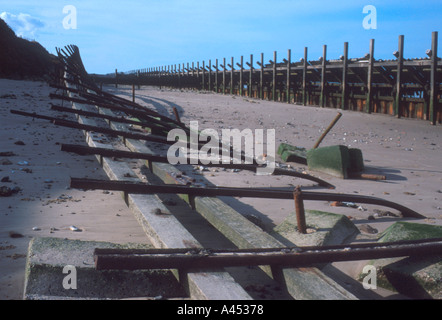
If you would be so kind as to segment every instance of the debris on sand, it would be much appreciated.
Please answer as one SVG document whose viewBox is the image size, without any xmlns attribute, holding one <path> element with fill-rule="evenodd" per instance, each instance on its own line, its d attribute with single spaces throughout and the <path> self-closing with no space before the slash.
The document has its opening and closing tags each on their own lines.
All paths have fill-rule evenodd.
<svg viewBox="0 0 442 320">
<path fill-rule="evenodd" d="M 10 188 L 6 186 L 1 186 L 0 189 L 0 197 L 7 197 L 11 196 L 16 193 L 18 193 L 21 189 L 18 187 Z"/>
</svg>

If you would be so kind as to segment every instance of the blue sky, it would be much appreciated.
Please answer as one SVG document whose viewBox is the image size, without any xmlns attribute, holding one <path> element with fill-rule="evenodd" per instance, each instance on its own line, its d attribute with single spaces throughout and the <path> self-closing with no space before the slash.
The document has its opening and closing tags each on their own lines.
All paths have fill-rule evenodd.
<svg viewBox="0 0 442 320">
<path fill-rule="evenodd" d="M 424 57 L 426 49 L 431 47 L 431 31 L 442 32 L 442 0 L 415 1 L 405 0 L 373 1 L 275 0 L 271 1 L 255 0 L 193 0 L 101 1 L 69 0 L 64 1 L 48 0 L 31 1 L 27 0 L 0 0 L 0 16 L 22 37 L 38 41 L 51 53 L 55 53 L 55 48 L 73 44 L 79 47 L 88 73 L 110 73 L 116 69 L 120 71 L 174 64 L 197 62 L 219 59 L 234 57 L 237 62 L 243 55 L 246 62 L 253 53 L 255 62 L 263 52 L 267 61 L 273 58 L 273 51 L 278 51 L 278 62 L 287 57 L 287 50 L 292 49 L 292 61 L 298 61 L 303 55 L 304 47 L 308 47 L 309 59 L 314 61 L 322 55 L 322 45 L 327 44 L 327 59 L 336 59 L 342 54 L 344 42 L 349 42 L 349 57 L 360 57 L 369 52 L 369 39 L 375 39 L 375 59 L 393 59 L 392 51 L 397 50 L 399 34 L 405 36 L 405 58 Z M 376 9 L 376 29 L 365 29 L 362 23 L 367 14 L 362 13 L 365 5 L 373 5 Z M 77 29 L 65 29 L 62 22 L 69 15 L 62 10 L 67 4 L 76 7 Z"/>
</svg>

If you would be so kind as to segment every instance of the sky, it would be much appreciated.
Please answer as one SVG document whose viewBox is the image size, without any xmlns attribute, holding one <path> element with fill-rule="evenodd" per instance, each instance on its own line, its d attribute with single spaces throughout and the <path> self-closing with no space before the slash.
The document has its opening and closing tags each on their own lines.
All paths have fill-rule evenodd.
<svg viewBox="0 0 442 320">
<path fill-rule="evenodd" d="M 78 46 L 87 72 L 100 74 L 113 73 L 117 68 L 119 72 L 152 67 L 196 62 L 220 60 L 234 58 L 236 64 L 242 55 L 247 62 L 253 53 L 255 62 L 264 54 L 265 62 L 273 58 L 273 52 L 277 51 L 277 62 L 282 62 L 290 48 L 292 61 L 297 61 L 304 56 L 304 47 L 308 47 L 308 60 L 316 60 L 322 56 L 323 45 L 327 45 L 327 59 L 338 59 L 343 53 L 344 42 L 349 42 L 349 58 L 361 57 L 368 53 L 370 38 L 375 40 L 374 59 L 395 59 L 392 53 L 398 48 L 398 36 L 405 35 L 404 58 L 426 57 L 425 51 L 431 47 L 431 32 L 442 30 L 442 0 L 394 0 L 390 1 L 348 0 L 344 1 L 306 0 L 234 0 L 147 0 L 143 1 L 41 0 L 37 1 L 21 0 L 0 0 L 0 16 L 21 37 L 39 42 L 51 53 L 67 45 L 73 44 Z M 438 51 L 440 56 L 442 39 L 439 39 Z"/>
</svg>

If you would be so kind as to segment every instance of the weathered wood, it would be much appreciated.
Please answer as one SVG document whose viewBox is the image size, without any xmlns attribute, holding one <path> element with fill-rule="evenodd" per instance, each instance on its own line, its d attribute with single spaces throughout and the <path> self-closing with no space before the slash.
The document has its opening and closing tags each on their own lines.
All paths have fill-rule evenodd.
<svg viewBox="0 0 442 320">
<path fill-rule="evenodd" d="M 308 49 L 306 46 L 304 49 L 303 68 L 302 88 L 302 99 L 303 99 L 302 103 L 305 107 L 307 104 L 307 66 L 308 62 L 307 58 L 308 54 Z"/>
<path fill-rule="evenodd" d="M 344 45 L 343 63 L 342 72 L 342 84 L 341 82 L 342 87 L 341 96 L 341 109 L 345 110 L 346 109 L 348 108 L 347 100 L 348 96 L 347 91 L 348 79 L 347 81 L 348 69 L 348 42 L 345 42 Z"/>
<path fill-rule="evenodd" d="M 437 95 L 438 97 L 437 77 L 436 79 L 437 71 L 438 59 L 437 54 L 438 54 L 437 50 L 438 44 L 438 32 L 436 31 L 432 33 L 431 57 L 431 63 L 430 86 L 430 92 L 429 115 L 429 119 L 431 124 L 435 125 L 437 120 L 437 116 L 436 109 L 438 102 Z"/>
<path fill-rule="evenodd" d="M 394 114 L 399 118 L 401 117 L 402 113 L 401 105 L 402 89 L 402 77 L 403 59 L 404 41 L 404 37 L 405 36 L 401 35 L 399 36 L 398 45 L 397 67 L 396 80 L 396 92 L 395 99 Z"/>
<path fill-rule="evenodd" d="M 327 47 L 325 44 L 323 47 L 322 63 L 321 74 L 321 86 L 320 101 L 320 105 L 321 107 L 325 107 L 326 99 L 326 85 L 327 81 L 326 76 L 326 68 L 327 64 L 326 59 Z"/>
<path fill-rule="evenodd" d="M 260 76 L 259 91 L 259 95 L 260 99 L 264 99 L 264 95 L 263 91 L 264 87 L 264 53 L 261 53 L 260 72 Z"/>
<path fill-rule="evenodd" d="M 226 64 L 226 58 L 223 58 L 223 66 L 222 64 L 223 72 L 223 80 L 222 89 L 224 95 L 226 92 L 226 69 L 227 71 Z"/>
<path fill-rule="evenodd" d="M 373 98 L 372 87 L 373 83 L 372 82 L 373 73 L 374 53 L 374 39 L 370 39 L 370 47 L 368 64 L 367 71 L 367 91 L 366 95 L 367 95 L 366 101 L 365 110 L 368 114 L 372 112 L 372 96 Z"/>
<path fill-rule="evenodd" d="M 291 51 L 289 48 L 288 50 L 287 64 L 286 83 L 286 99 L 287 103 L 290 103 L 291 101 L 291 89 L 290 85 L 291 81 Z"/>
<path fill-rule="evenodd" d="M 253 61 L 253 54 L 250 55 L 249 76 L 248 89 L 248 93 L 249 97 L 253 97 L 253 76 L 254 72 Z"/>
<path fill-rule="evenodd" d="M 275 50 L 273 54 L 272 69 L 272 99 L 273 101 L 277 101 L 276 92 L 276 81 L 277 63 L 277 53 Z"/>
</svg>

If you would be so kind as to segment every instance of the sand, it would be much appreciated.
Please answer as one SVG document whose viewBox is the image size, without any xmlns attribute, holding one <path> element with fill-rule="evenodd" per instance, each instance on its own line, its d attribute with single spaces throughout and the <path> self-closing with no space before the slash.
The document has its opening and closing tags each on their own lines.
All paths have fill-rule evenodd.
<svg viewBox="0 0 442 320">
<path fill-rule="evenodd" d="M 91 156 L 73 157 L 68 153 L 60 151 L 60 145 L 64 143 L 87 144 L 81 131 L 54 126 L 48 121 L 29 118 L 12 114 L 8 110 L 15 109 L 55 116 L 61 114 L 50 110 L 50 103 L 59 103 L 49 98 L 49 93 L 54 92 L 45 82 L 15 81 L 1 79 L 0 84 L 0 152 L 13 152 L 14 156 L 0 156 L 0 163 L 10 161 L 9 165 L 0 164 L 0 179 L 8 177 L 11 182 L 1 182 L 0 186 L 12 188 L 19 187 L 21 191 L 9 197 L 0 197 L 0 299 L 23 299 L 24 275 L 28 244 L 32 237 L 56 237 L 74 239 L 104 241 L 119 243 L 148 243 L 144 232 L 118 193 L 69 189 L 70 177 L 83 177 L 107 179 L 106 175 L 99 165 L 95 157 Z M 70 226 L 78 227 L 79 231 L 71 231 Z M 17 141 L 22 141 L 25 145 L 17 145 Z M 75 120 L 70 115 L 68 119 Z"/>
<path fill-rule="evenodd" d="M 49 93 L 56 91 L 43 82 L 0 80 L 0 152 L 12 152 L 15 156 L 0 156 L 0 179 L 8 177 L 11 182 L 1 182 L 0 186 L 19 187 L 20 191 L 12 196 L 0 198 L 0 299 L 21 299 L 23 294 L 24 272 L 28 244 L 32 237 L 46 236 L 99 241 L 147 243 L 147 239 L 142 229 L 117 193 L 98 191 L 81 191 L 68 188 L 70 176 L 108 179 L 93 156 L 73 156 L 60 150 L 60 143 L 86 144 L 81 131 L 55 126 L 47 121 L 10 114 L 10 108 L 56 116 L 61 114 L 50 109 Z M 367 172 L 386 175 L 386 181 L 340 179 L 316 172 L 309 172 L 307 167 L 294 163 L 289 164 L 336 185 L 336 190 L 326 190 L 307 180 L 280 176 L 257 176 L 249 172 L 235 172 L 211 170 L 200 173 L 201 178 L 221 186 L 249 186 L 282 187 L 302 185 L 304 189 L 375 196 L 402 204 L 428 217 L 416 222 L 442 225 L 442 169 L 441 126 L 432 126 L 426 121 L 411 119 L 399 119 L 387 115 L 367 114 L 342 110 L 343 116 L 320 146 L 341 144 L 362 149 Z M 337 110 L 312 106 L 300 106 L 211 93 L 162 89 L 154 87 L 144 87 L 136 91 L 136 101 L 172 117 L 172 107 L 177 108 L 184 123 L 197 120 L 201 128 L 276 129 L 276 147 L 283 142 L 309 149 L 336 115 Z M 225 199 L 242 213 L 254 215 L 260 219 L 265 229 L 269 230 L 281 223 L 294 208 L 293 201 L 242 198 Z M 358 227 L 367 224 L 381 232 L 398 219 L 390 217 L 371 220 L 375 209 L 386 209 L 381 207 L 362 205 L 363 211 L 353 208 L 333 207 L 327 202 L 306 202 L 306 208 L 338 213 L 348 215 Z M 104 90 L 127 97 L 131 96 L 131 88 L 107 86 Z M 70 226 L 75 226 L 82 231 L 71 231 Z M 190 167 L 183 171 L 196 172 Z M 21 140 L 25 145 L 15 143 Z"/>
<path fill-rule="evenodd" d="M 420 213 L 429 219 L 421 222 L 441 225 L 442 221 L 442 170 L 440 166 L 442 155 L 441 141 L 442 129 L 440 125 L 432 126 L 426 121 L 411 119 L 398 119 L 389 115 L 367 114 L 351 111 L 340 111 L 343 115 L 319 146 L 344 145 L 362 150 L 366 173 L 384 175 L 388 178 L 383 181 L 352 179 L 340 179 L 318 172 L 310 172 L 306 166 L 294 163 L 288 163 L 293 167 L 325 180 L 336 186 L 336 190 L 329 190 L 317 187 L 315 183 L 307 180 L 281 176 L 258 176 L 246 171 L 234 173 L 214 169 L 202 173 L 206 179 L 219 186 L 246 186 L 283 187 L 300 185 L 306 190 L 355 194 L 378 197 L 402 204 Z M 320 108 L 313 106 L 304 106 L 210 93 L 143 87 L 136 91 L 136 101 L 173 117 L 172 108 L 177 108 L 182 121 L 187 125 L 192 121 L 198 121 L 199 129 L 212 128 L 218 130 L 221 137 L 221 129 L 276 129 L 276 148 L 282 142 L 310 149 L 337 114 L 338 110 L 329 108 Z M 261 217 L 271 227 L 279 224 L 294 208 L 293 201 L 268 201 L 268 199 L 250 199 L 242 198 L 241 202 L 244 209 Z M 365 205 L 361 206 L 367 211 L 360 211 L 353 208 L 331 207 L 329 202 L 308 202 L 305 209 L 315 209 L 344 214 L 358 219 L 357 223 L 366 223 L 369 216 L 374 214 L 373 209 L 389 209 Z M 111 92 L 131 99 L 131 88 L 118 87 L 106 87 Z M 383 230 L 386 226 L 379 226 L 379 231 Z"/>
</svg>

